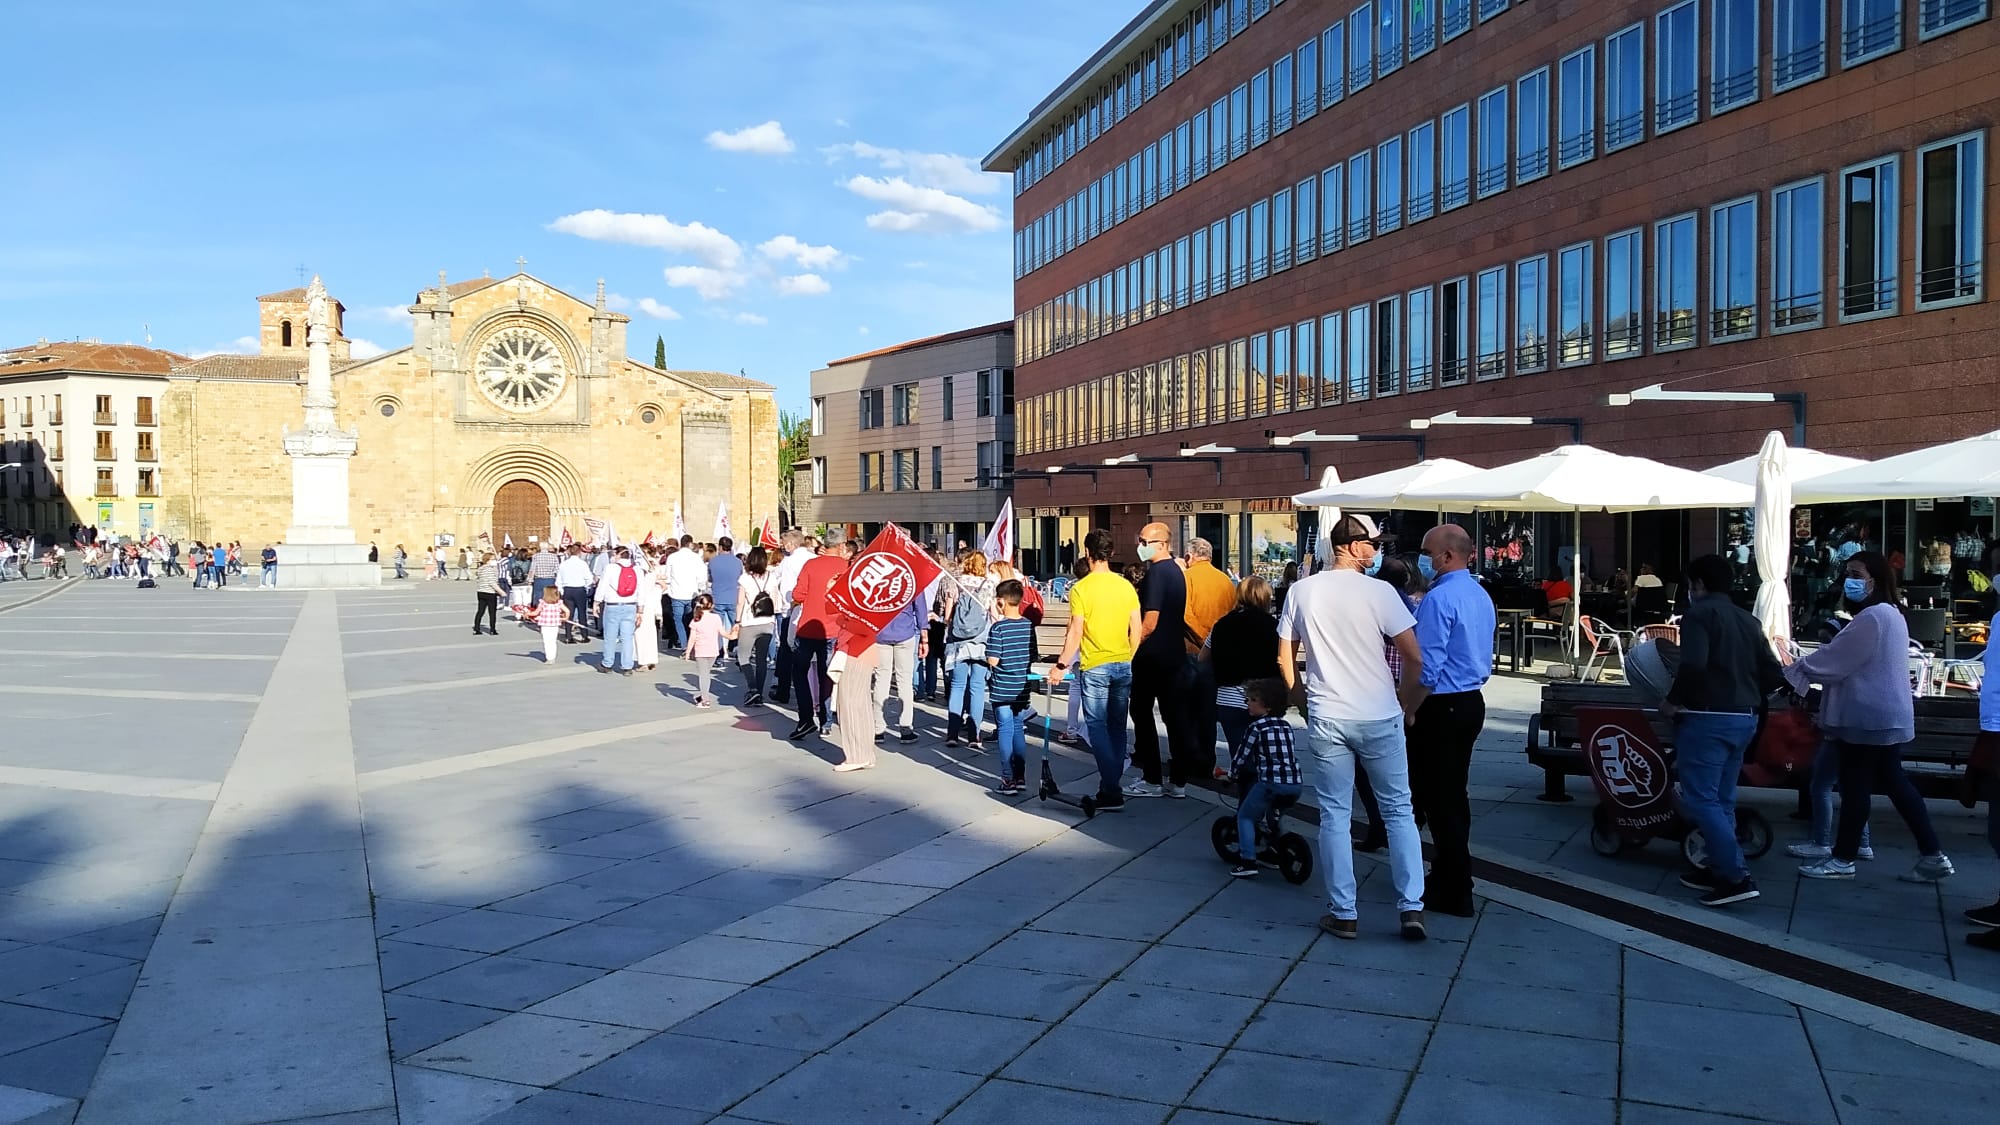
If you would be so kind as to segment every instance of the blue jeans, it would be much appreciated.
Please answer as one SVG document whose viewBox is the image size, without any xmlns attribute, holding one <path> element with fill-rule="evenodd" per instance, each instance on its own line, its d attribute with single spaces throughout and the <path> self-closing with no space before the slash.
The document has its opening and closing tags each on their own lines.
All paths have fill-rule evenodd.
<svg viewBox="0 0 2000 1125">
<path fill-rule="evenodd" d="M 554 584 L 553 578 L 538 578 L 533 580 L 532 590 L 530 600 L 532 605 L 540 605 L 543 601 L 544 592 Z M 404 576 L 400 573 L 400 565 L 398 577 Z"/>
<path fill-rule="evenodd" d="M 715 607 L 714 611 L 722 620 L 726 632 L 735 628 L 737 624 L 736 615 L 736 606 L 733 600 L 726 606 L 719 604 Z M 725 655 L 734 654 L 737 648 L 737 641 L 725 641 L 722 651 L 717 654 L 716 663 L 720 666 Z"/>
<path fill-rule="evenodd" d="M 1319 846 L 1331 916 L 1347 921 L 1357 918 L 1357 892 L 1351 832 L 1352 803 L 1357 765 L 1366 772 L 1381 808 L 1390 852 L 1392 881 L 1400 911 L 1422 910 L 1425 887 L 1420 838 L 1414 820 L 1403 718 L 1400 714 L 1380 720 L 1346 720 L 1309 715 L 1307 744 L 1312 762 L 1309 780 L 1314 788 L 1321 815 Z"/>
<path fill-rule="evenodd" d="M 1237 812 L 1238 854 L 1245 863 L 1254 864 L 1256 860 L 1256 826 L 1280 800 L 1288 804 L 1295 802 L 1302 792 L 1302 786 L 1297 784 L 1281 784 L 1259 781 L 1251 786 L 1241 799 Z"/>
<path fill-rule="evenodd" d="M 1217 720 L 1224 733 L 1230 756 L 1230 761 L 1232 768 L 1239 762 L 1242 744 L 1251 720 L 1246 709 L 1240 707 L 1226 706 L 1217 706 L 1216 711 Z"/>
<path fill-rule="evenodd" d="M 1839 773 L 1838 751 L 1834 740 L 1822 740 L 1813 762 L 1808 791 L 1812 816 L 1811 843 L 1831 848 L 1835 838 L 1835 810 L 1834 793 Z M 1869 827 L 1864 823 L 1859 847 L 1873 850 Z"/>
<path fill-rule="evenodd" d="M 1681 809 L 1702 833 L 1707 846 L 1708 866 L 1719 884 L 1735 884 L 1748 874 L 1745 860 L 1735 835 L 1736 792 L 1743 761 L 1757 727 L 1755 714 L 1686 711 L 1680 716 L 1674 733 Z"/>
<path fill-rule="evenodd" d="M 1088 742 L 1099 767 L 1100 781 L 1099 798 L 1122 804 L 1120 781 L 1124 770 L 1132 675 L 1129 661 L 1103 664 L 1080 671 L 1084 718 Z"/>
<path fill-rule="evenodd" d="M 668 597 L 668 619 L 669 627 L 667 638 L 674 649 L 684 649 L 688 643 L 689 629 L 688 622 L 691 615 L 693 599 L 679 599 Z"/>
<path fill-rule="evenodd" d="M 273 587 L 277 586 L 277 564 L 273 563 L 262 564 L 260 584 Z"/>
<path fill-rule="evenodd" d="M 612 668 L 616 663 L 618 671 L 630 671 L 636 662 L 635 638 L 637 607 L 634 603 L 605 604 L 602 615 L 604 645 L 600 665 L 605 668 Z"/>
<path fill-rule="evenodd" d="M 1025 703 L 1018 707 L 1011 703 L 995 703 L 994 708 L 998 730 L 997 748 L 1000 758 L 1000 774 L 1003 780 L 1025 781 L 1025 771 L 1027 746 L 1025 716 L 1029 708 Z"/>
<path fill-rule="evenodd" d="M 987 686 L 990 670 L 983 661 L 960 661 L 952 667 L 947 705 L 947 739 L 959 737 L 962 723 L 967 724 L 964 736 L 967 741 L 978 741 L 987 703 Z"/>
</svg>

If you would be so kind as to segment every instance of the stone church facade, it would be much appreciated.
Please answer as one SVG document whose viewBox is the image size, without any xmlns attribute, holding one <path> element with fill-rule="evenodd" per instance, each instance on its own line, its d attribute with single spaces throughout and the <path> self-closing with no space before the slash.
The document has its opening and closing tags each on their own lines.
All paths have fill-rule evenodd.
<svg viewBox="0 0 2000 1125">
<path fill-rule="evenodd" d="M 739 540 L 778 507 L 777 406 L 770 385 L 720 373 L 659 370 L 627 358 L 627 317 L 606 307 L 601 281 L 594 302 L 579 299 L 525 273 L 436 285 L 411 304 L 412 344 L 371 358 L 354 360 L 335 304 L 332 347 L 338 426 L 359 432 L 359 447 L 350 467 L 351 523 L 360 541 L 378 544 L 385 559 L 398 543 L 414 552 L 444 534 L 463 544 L 483 533 L 521 545 L 562 531 L 586 540 L 585 516 L 613 521 L 621 538 L 669 533 L 678 501 L 689 533 L 707 539 L 722 503 Z M 299 428 L 305 361 L 305 291 L 301 288 L 260 297 L 259 355 L 217 355 L 174 365 L 162 403 L 162 530 L 191 538 L 241 539 L 247 545 L 279 540 L 291 521 L 291 470 L 280 441 L 285 428 Z"/>
</svg>

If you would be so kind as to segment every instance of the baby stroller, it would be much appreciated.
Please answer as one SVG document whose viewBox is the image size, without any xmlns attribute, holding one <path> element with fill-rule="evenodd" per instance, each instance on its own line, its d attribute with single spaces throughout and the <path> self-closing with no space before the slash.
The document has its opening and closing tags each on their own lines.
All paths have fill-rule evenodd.
<svg viewBox="0 0 2000 1125">
<path fill-rule="evenodd" d="M 1256 826 L 1256 852 L 1259 863 L 1276 868 L 1287 882 L 1295 885 L 1303 883 L 1311 876 L 1314 866 L 1311 850 L 1303 836 L 1283 827 L 1283 812 L 1297 802 L 1295 798 L 1281 797 L 1273 800 L 1271 807 Z M 1233 811 L 1216 819 L 1212 824 L 1211 841 L 1217 854 L 1225 863 L 1238 863 L 1239 825 L 1234 806 L 1226 796 L 1223 803 Z M 1239 803 L 1251 782 L 1239 775 L 1234 793 Z"/>
</svg>

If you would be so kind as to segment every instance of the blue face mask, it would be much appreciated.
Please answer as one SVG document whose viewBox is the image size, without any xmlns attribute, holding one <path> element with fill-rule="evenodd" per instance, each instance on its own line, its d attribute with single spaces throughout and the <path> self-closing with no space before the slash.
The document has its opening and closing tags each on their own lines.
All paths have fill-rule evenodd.
<svg viewBox="0 0 2000 1125">
<path fill-rule="evenodd" d="M 1849 577 L 1843 581 L 1843 596 L 1850 602 L 1858 604 L 1865 602 L 1869 594 L 1869 582 L 1865 579 Z"/>
<path fill-rule="evenodd" d="M 1378 575 L 1382 561 L 1382 557 L 1381 552 L 1377 551 L 1365 569 L 1365 573 L 1372 576 Z"/>
<path fill-rule="evenodd" d="M 1427 582 L 1432 581 L 1436 576 L 1435 566 L 1430 556 L 1426 555 L 1418 555 L 1418 570 L 1423 579 Z"/>
</svg>

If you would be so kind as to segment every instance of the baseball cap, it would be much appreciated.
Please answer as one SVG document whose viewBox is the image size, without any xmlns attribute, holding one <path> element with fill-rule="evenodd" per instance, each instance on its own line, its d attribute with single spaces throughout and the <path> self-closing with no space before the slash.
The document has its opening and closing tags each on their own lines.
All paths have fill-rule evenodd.
<svg viewBox="0 0 2000 1125">
<path fill-rule="evenodd" d="M 1345 514 L 1323 534 L 1326 544 L 1333 547 L 1380 539 L 1382 533 L 1372 518 L 1364 514 Z"/>
</svg>

